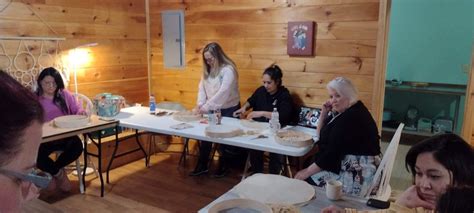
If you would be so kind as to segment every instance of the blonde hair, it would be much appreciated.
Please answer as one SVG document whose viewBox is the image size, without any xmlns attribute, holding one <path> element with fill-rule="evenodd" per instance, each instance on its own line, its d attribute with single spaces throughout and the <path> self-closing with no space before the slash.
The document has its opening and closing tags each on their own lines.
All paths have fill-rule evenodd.
<svg viewBox="0 0 474 213">
<path fill-rule="evenodd" d="M 349 99 L 350 104 L 353 104 L 358 101 L 358 92 L 354 85 L 353 84 L 349 79 L 342 77 L 336 77 L 336 78 L 332 80 L 327 84 L 327 88 L 335 90 L 341 96 Z"/>
<path fill-rule="evenodd" d="M 233 69 L 235 76 L 236 74 L 236 79 L 238 79 L 238 75 L 235 63 L 226 55 L 219 44 L 215 42 L 214 42 L 207 44 L 204 48 L 202 52 L 203 64 L 203 78 L 206 79 L 210 76 L 214 77 L 218 75 L 220 71 L 219 67 L 220 68 L 226 66 L 231 66 Z M 207 52 L 213 56 L 217 63 L 217 67 L 213 69 L 211 69 L 210 65 L 207 64 L 203 54 Z"/>
</svg>

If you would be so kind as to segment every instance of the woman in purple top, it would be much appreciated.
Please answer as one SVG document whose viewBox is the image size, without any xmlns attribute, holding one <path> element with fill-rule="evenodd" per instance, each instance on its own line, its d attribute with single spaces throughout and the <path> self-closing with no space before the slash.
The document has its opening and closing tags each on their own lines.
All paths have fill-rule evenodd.
<svg viewBox="0 0 474 213">
<path fill-rule="evenodd" d="M 54 179 L 53 180 L 48 188 L 52 190 L 58 187 L 63 191 L 68 191 L 72 188 L 70 182 L 63 168 L 76 160 L 81 155 L 83 148 L 82 142 L 78 136 L 75 136 L 67 138 L 40 144 L 37 161 L 38 168 L 53 175 Z M 46 122 L 63 115 L 81 114 L 85 114 L 85 111 L 81 108 L 76 100 L 71 93 L 66 90 L 61 75 L 55 68 L 50 67 L 43 70 L 38 77 L 37 83 L 38 87 L 36 93 L 43 108 Z M 54 160 L 49 157 L 51 153 L 61 151 L 61 154 Z"/>
</svg>

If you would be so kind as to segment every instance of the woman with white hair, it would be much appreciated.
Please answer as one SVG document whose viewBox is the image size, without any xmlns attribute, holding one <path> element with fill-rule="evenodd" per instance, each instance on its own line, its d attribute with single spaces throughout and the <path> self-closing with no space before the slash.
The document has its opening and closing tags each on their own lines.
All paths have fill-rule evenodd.
<svg viewBox="0 0 474 213">
<path fill-rule="evenodd" d="M 295 177 L 296 179 L 305 180 L 314 185 L 323 186 L 328 179 L 335 179 L 340 180 L 343 184 L 343 193 L 359 196 L 363 196 L 368 193 L 368 188 L 373 180 L 373 177 L 380 161 L 380 151 L 378 130 L 374 120 L 368 110 L 358 98 L 356 89 L 350 80 L 343 77 L 338 77 L 328 83 L 327 88 L 330 99 L 323 104 L 321 115 L 318 124 L 317 130 L 320 136 L 318 144 L 319 152 L 315 155 L 314 162 L 310 166 L 298 172 Z"/>
</svg>

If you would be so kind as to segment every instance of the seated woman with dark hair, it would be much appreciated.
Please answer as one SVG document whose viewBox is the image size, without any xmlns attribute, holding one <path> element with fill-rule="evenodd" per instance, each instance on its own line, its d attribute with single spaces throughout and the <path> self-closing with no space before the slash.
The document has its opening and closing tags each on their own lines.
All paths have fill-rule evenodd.
<svg viewBox="0 0 474 213">
<path fill-rule="evenodd" d="M 436 210 L 436 212 L 458 212 L 453 204 L 454 200 L 448 201 L 452 198 L 459 198 L 461 190 L 453 189 L 454 191 L 448 190 L 451 188 L 470 188 L 474 187 L 474 149 L 460 137 L 454 134 L 442 134 L 427 139 L 411 147 L 406 156 L 406 165 L 413 177 L 413 185 L 403 192 L 397 199 L 395 203 L 390 206 L 390 210 L 398 212 L 426 212 L 426 210 Z M 332 206 L 323 210 L 323 212 L 343 212 L 343 209 Z M 463 196 L 472 196 L 472 189 L 465 189 L 467 193 Z M 464 209 L 469 208 L 469 204 L 460 208 Z M 463 201 L 458 203 L 468 203 Z"/>
<path fill-rule="evenodd" d="M 432 209 L 434 209 L 436 203 L 439 198 L 446 190 L 450 186 L 467 186 L 474 187 L 474 149 L 460 137 L 454 134 L 445 134 L 435 136 L 413 146 L 406 155 L 406 166 L 413 175 L 414 185 L 408 188 L 397 200 L 397 204 L 410 208 L 422 207 Z"/>
<path fill-rule="evenodd" d="M 240 109 L 234 112 L 234 117 L 236 117 L 240 114 L 242 118 L 244 114 L 248 109 L 252 108 L 254 110 L 247 114 L 245 118 L 267 123 L 271 117 L 273 109 L 276 108 L 279 114 L 279 119 L 281 127 L 288 125 L 291 121 L 291 117 L 294 111 L 294 106 L 289 90 L 282 85 L 282 77 L 283 75 L 281 69 L 276 65 L 272 65 L 263 72 L 262 78 L 263 86 L 258 88 Z M 259 173 L 263 173 L 263 151 L 250 150 L 250 159 L 252 168 L 252 172 Z M 272 153 L 270 153 L 269 173 L 274 174 L 280 174 L 282 166 L 283 155 Z"/>
<path fill-rule="evenodd" d="M 37 162 L 37 167 L 43 171 L 47 172 L 54 176 L 53 182 L 50 185 L 49 189 L 52 190 L 57 186 L 63 191 L 68 191 L 72 188 L 70 182 L 63 168 L 64 167 L 73 162 L 81 155 L 83 148 L 82 142 L 78 136 L 74 136 L 67 138 L 40 144 Z M 46 122 L 52 120 L 57 117 L 65 115 L 82 114 L 86 114 L 71 93 L 66 90 L 60 73 L 55 69 L 51 67 L 43 70 L 38 77 L 37 83 L 38 87 L 36 93 L 44 110 Z M 49 157 L 52 153 L 58 151 L 62 151 L 58 158 L 54 160 Z"/>
<path fill-rule="evenodd" d="M 36 164 L 36 158 L 41 141 L 43 118 L 43 110 L 35 95 L 6 73 L 0 70 L 0 99 L 4 103 L 0 105 L 0 115 L 1 119 L 0 126 L 0 212 L 20 212 L 21 205 L 26 201 L 37 197 L 39 192 L 38 187 L 46 187 L 49 183 L 50 177 L 40 177 L 35 174 L 33 170 Z"/>
</svg>

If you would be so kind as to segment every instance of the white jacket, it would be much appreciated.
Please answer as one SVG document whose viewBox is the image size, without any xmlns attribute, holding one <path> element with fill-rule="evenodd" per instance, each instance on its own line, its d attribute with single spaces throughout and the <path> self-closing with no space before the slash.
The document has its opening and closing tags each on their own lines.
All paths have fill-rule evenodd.
<svg viewBox="0 0 474 213">
<path fill-rule="evenodd" d="M 197 104 L 202 111 L 206 111 L 218 109 L 224 109 L 232 107 L 238 105 L 240 101 L 240 97 L 238 85 L 238 80 L 235 72 L 231 66 L 225 66 L 220 69 L 219 74 L 214 77 L 210 76 L 206 79 L 201 78 L 201 80 L 199 84 L 199 88 Z"/>
</svg>

